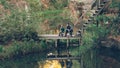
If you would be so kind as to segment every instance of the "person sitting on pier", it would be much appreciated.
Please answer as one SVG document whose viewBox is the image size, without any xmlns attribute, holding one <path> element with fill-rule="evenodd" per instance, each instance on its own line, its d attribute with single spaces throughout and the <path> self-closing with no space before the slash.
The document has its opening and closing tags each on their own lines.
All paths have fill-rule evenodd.
<svg viewBox="0 0 120 68">
<path fill-rule="evenodd" d="M 81 29 L 79 29 L 76 34 L 77 37 L 81 37 Z"/>
<path fill-rule="evenodd" d="M 70 24 L 68 22 L 66 29 L 65 35 L 66 37 L 69 32 L 70 36 L 72 36 L 72 34 L 73 30 Z"/>
<path fill-rule="evenodd" d="M 62 24 L 60 27 L 60 31 L 59 36 L 63 36 L 62 37 L 64 36 L 64 32 L 65 30 Z"/>
</svg>

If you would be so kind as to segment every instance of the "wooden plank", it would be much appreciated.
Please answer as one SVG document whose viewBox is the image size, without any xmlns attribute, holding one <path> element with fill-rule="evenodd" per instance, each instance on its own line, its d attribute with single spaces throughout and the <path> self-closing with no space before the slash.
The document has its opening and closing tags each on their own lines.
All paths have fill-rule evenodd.
<svg viewBox="0 0 120 68">
<path fill-rule="evenodd" d="M 73 35 L 72 37 L 61 37 L 57 35 L 39 35 L 39 38 L 42 39 L 79 39 L 81 37 L 77 37 Z"/>
<path fill-rule="evenodd" d="M 60 55 L 50 54 L 52 55 L 48 55 L 47 58 L 49 60 L 57 60 L 64 59 L 68 59 L 77 60 L 81 58 L 80 56 L 76 56 L 68 55 Z"/>
<path fill-rule="evenodd" d="M 47 58 L 47 60 L 68 60 L 66 59 L 75 60 L 80 60 L 80 57 L 56 57 L 52 58 Z"/>
<path fill-rule="evenodd" d="M 77 37 L 68 37 L 70 38 L 66 37 L 38 37 L 41 39 L 80 39 Z"/>
</svg>

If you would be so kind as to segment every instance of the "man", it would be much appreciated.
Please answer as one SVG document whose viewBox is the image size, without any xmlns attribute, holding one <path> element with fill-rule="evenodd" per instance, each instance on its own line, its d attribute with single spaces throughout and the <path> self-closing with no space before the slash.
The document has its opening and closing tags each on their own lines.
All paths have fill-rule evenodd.
<svg viewBox="0 0 120 68">
<path fill-rule="evenodd" d="M 76 36 L 81 37 L 81 30 L 80 28 L 77 32 Z"/>
<path fill-rule="evenodd" d="M 66 37 L 68 33 L 72 36 L 73 29 L 72 28 L 70 24 L 68 23 L 66 28 L 66 32 L 65 35 Z"/>
</svg>

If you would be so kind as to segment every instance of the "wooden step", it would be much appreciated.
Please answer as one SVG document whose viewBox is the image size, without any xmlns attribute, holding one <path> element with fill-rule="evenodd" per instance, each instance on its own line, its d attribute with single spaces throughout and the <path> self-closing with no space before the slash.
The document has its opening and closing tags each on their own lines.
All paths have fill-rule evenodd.
<svg viewBox="0 0 120 68">
<path fill-rule="evenodd" d="M 102 7 L 98 7 L 98 10 L 102 9 Z"/>
<path fill-rule="evenodd" d="M 96 14 L 96 13 L 92 15 L 94 16 L 98 15 Z"/>
<path fill-rule="evenodd" d="M 107 3 L 107 1 L 104 1 L 103 4 Z"/>
<path fill-rule="evenodd" d="M 84 24 L 83 23 L 83 27 L 86 27 L 88 25 Z"/>
<path fill-rule="evenodd" d="M 95 13 L 98 13 L 99 11 L 100 10 L 96 10 Z"/>
<path fill-rule="evenodd" d="M 84 23 L 87 24 L 89 24 L 89 22 Z"/>
<path fill-rule="evenodd" d="M 95 18 L 93 17 L 95 16 L 92 16 L 88 18 L 92 19 Z"/>
<path fill-rule="evenodd" d="M 88 22 L 91 22 L 92 20 L 93 19 L 88 19 Z"/>
<path fill-rule="evenodd" d="M 102 7 L 106 4 L 103 3 L 99 5 L 101 6 L 99 7 Z"/>
</svg>

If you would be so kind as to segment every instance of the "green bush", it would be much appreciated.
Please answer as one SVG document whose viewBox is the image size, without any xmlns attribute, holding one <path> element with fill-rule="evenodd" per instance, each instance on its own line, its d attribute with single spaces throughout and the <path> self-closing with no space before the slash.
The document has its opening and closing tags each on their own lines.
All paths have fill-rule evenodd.
<svg viewBox="0 0 120 68">
<path fill-rule="evenodd" d="M 24 42 L 17 41 L 13 41 L 13 43 L 12 43 L 8 46 L 4 47 L 6 46 L 0 46 L 0 56 L 3 56 L 5 58 L 14 57 L 12 56 L 22 55 L 33 52 L 37 52 L 42 51 L 48 48 L 49 47 L 51 47 L 49 45 L 45 46 L 47 45 L 43 42 L 37 42 L 33 40 L 29 40 L 31 41 L 22 41 Z"/>
<path fill-rule="evenodd" d="M 24 31 L 17 31 L 7 32 L 3 35 L 4 34 L 0 35 L 0 42 L 1 40 L 0 44 L 5 44 L 12 41 L 12 40 L 23 41 L 30 41 L 31 39 L 35 41 L 39 41 L 39 38 L 37 32 L 35 31 L 24 29 Z"/>
<path fill-rule="evenodd" d="M 0 46 L 0 52 L 4 51 L 3 50 L 3 46 L 1 44 Z"/>
</svg>

